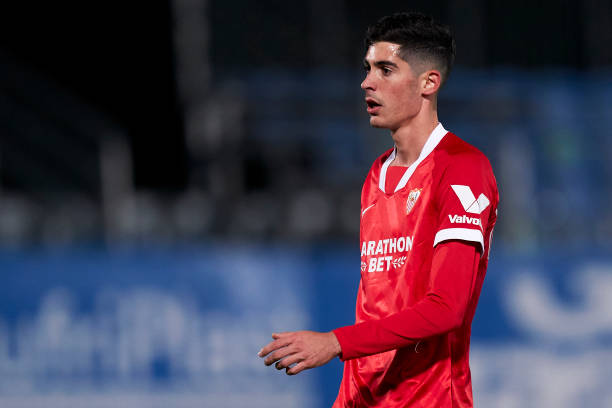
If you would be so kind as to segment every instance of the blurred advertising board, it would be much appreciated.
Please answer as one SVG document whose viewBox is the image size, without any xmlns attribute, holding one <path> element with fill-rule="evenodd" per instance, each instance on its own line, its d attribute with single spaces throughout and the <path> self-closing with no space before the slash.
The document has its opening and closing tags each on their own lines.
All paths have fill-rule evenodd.
<svg viewBox="0 0 612 408">
<path fill-rule="evenodd" d="M 0 406 L 29 407 L 243 407 L 326 407 L 332 404 L 342 374 L 339 362 L 292 377 L 265 366 L 256 354 L 273 331 L 305 329 L 324 330 L 351 323 L 359 274 L 359 250 L 335 243 L 308 247 L 273 246 L 223 245 L 136 249 L 37 249 L 0 252 L 4 283 L 0 288 Z M 506 253 L 494 250 L 473 327 L 471 363 L 477 407 L 591 407 L 612 406 L 612 392 L 607 384 L 612 372 L 612 257 L 605 254 L 568 250 L 521 256 Z"/>
</svg>

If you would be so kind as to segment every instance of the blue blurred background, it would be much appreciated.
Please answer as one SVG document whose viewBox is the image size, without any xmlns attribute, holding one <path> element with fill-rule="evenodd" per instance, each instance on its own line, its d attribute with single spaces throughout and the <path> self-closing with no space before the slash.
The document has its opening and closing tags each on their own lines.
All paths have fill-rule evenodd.
<svg viewBox="0 0 612 408">
<path fill-rule="evenodd" d="M 501 201 L 489 268 L 473 327 L 471 360 L 476 404 L 481 407 L 610 407 L 612 402 L 612 182 L 612 3 L 603 0 L 494 3 L 482 0 L 389 2 L 313 0 L 296 3 L 201 0 L 177 0 L 145 3 L 91 0 L 87 2 L 13 2 L 0 12 L 0 272 L 0 407 L 327 407 L 333 403 L 342 372 L 339 362 L 292 377 L 265 367 L 256 354 L 273 331 L 301 329 L 326 330 L 352 323 L 359 272 L 359 193 L 370 163 L 392 144 L 387 132 L 369 128 L 359 83 L 362 79 L 363 36 L 366 26 L 384 15 L 409 8 L 426 12 L 453 26 L 458 44 L 456 67 L 440 95 L 439 113 L 444 126 L 481 149 L 490 159 L 499 184 Z"/>
</svg>

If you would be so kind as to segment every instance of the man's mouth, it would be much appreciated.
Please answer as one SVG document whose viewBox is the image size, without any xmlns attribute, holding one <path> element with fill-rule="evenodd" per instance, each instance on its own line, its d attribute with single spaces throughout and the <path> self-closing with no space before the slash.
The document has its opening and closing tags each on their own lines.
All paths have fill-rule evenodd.
<svg viewBox="0 0 612 408">
<path fill-rule="evenodd" d="M 367 112 L 370 114 L 376 114 L 380 108 L 381 104 L 374 99 L 372 98 L 366 98 L 365 100 L 367 107 Z"/>
</svg>

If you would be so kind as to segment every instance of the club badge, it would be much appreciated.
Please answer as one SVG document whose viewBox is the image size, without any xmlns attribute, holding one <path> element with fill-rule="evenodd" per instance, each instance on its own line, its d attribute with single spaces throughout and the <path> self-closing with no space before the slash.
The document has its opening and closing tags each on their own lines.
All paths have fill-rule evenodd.
<svg viewBox="0 0 612 408">
<path fill-rule="evenodd" d="M 406 204 L 406 214 L 409 214 L 419 197 L 422 189 L 415 189 L 411 190 L 408 196 Z"/>
</svg>

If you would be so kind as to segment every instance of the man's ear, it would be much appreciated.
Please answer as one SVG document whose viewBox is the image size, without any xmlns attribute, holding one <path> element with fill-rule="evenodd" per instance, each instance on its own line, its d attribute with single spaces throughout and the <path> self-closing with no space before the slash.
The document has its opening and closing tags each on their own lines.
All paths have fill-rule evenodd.
<svg viewBox="0 0 612 408">
<path fill-rule="evenodd" d="M 435 94 L 439 89 L 441 85 L 442 80 L 440 72 L 437 70 L 428 70 L 422 73 L 422 92 L 423 96 L 429 96 Z"/>
</svg>

